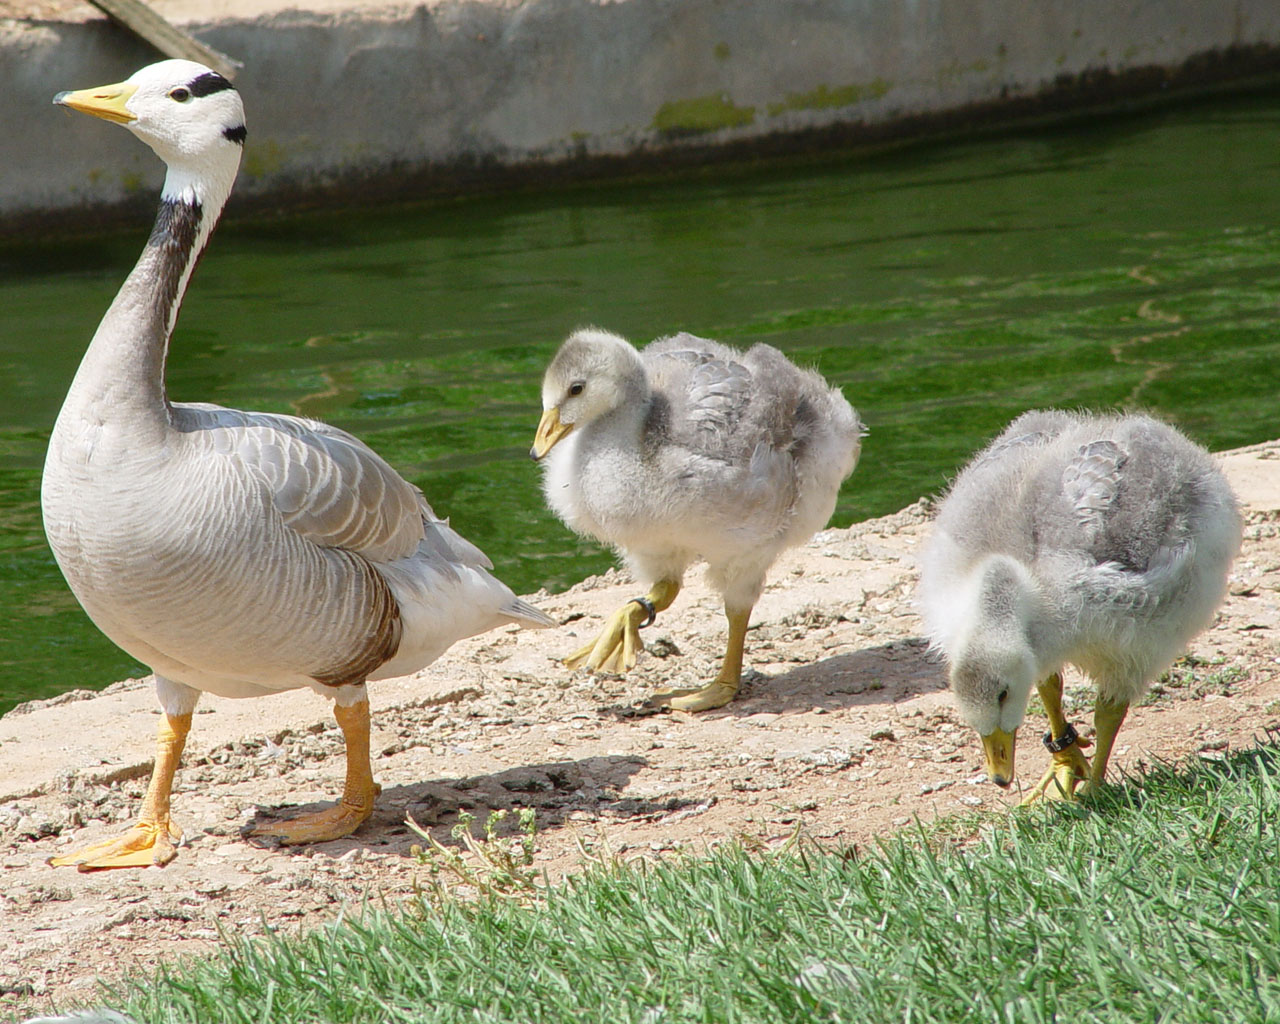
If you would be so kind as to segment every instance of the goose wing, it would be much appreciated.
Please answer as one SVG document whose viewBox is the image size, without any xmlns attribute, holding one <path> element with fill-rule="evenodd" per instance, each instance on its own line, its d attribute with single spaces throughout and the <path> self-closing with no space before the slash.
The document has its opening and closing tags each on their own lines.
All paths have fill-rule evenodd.
<svg viewBox="0 0 1280 1024">
<path fill-rule="evenodd" d="M 654 343 L 644 351 L 653 390 L 664 399 L 662 430 L 649 430 L 670 443 L 666 451 L 667 473 L 680 484 L 680 494 L 700 493 L 703 500 L 735 522 L 750 523 L 755 531 L 764 520 L 776 530 L 784 526 L 797 494 L 796 466 L 791 449 L 795 425 L 785 413 L 785 388 L 774 388 L 748 360 L 740 361 L 733 350 L 707 339 L 681 333 Z"/>
<path fill-rule="evenodd" d="M 748 405 L 755 390 L 754 383 L 748 370 L 742 364 L 705 355 L 695 360 L 688 377 L 686 392 L 688 421 L 691 429 L 711 447 L 718 439 L 727 437 L 735 431 L 744 417 Z M 686 353 L 696 357 L 698 353 Z"/>
<path fill-rule="evenodd" d="M 211 452 L 231 457 L 266 486 L 285 525 L 318 547 L 347 549 L 373 562 L 386 562 L 411 555 L 424 545 L 445 563 L 453 561 L 492 568 L 486 556 L 436 517 L 423 495 L 362 441 L 336 427 L 298 417 L 235 410 L 194 402 L 175 407 L 176 427 L 185 432 L 198 432 Z"/>
<path fill-rule="evenodd" d="M 974 458 L 970 468 L 976 469 L 989 465 L 998 464 L 1011 455 L 1025 453 L 1043 445 L 1052 439 L 1052 435 L 1044 432 L 1028 432 L 1009 437 L 998 438 Z"/>
</svg>

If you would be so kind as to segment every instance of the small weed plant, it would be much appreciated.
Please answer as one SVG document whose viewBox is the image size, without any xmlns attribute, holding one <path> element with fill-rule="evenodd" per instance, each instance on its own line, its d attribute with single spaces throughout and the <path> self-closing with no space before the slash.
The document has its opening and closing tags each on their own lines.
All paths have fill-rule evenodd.
<svg viewBox="0 0 1280 1024">
<path fill-rule="evenodd" d="M 449 883 L 461 885 L 482 896 L 533 899 L 545 888 L 545 876 L 533 867 L 536 832 L 536 811 L 529 807 L 518 811 L 518 830 L 515 836 L 501 837 L 496 832 L 509 812 L 502 810 L 492 811 L 484 822 L 482 838 L 472 834 L 476 816 L 461 810 L 450 834 L 463 845 L 464 850 L 446 847 L 410 817 L 406 824 L 428 845 L 412 845 L 411 854 L 428 870 L 430 881 L 428 890 L 437 899 L 449 899 L 454 895 Z"/>
</svg>

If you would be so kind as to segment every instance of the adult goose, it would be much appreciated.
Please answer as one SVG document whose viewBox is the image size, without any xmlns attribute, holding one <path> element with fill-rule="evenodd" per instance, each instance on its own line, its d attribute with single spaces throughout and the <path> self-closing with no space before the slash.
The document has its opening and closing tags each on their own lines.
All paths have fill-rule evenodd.
<svg viewBox="0 0 1280 1024">
<path fill-rule="evenodd" d="M 663 690 L 653 701 L 690 712 L 725 706 L 739 690 L 747 625 L 770 566 L 784 549 L 801 544 L 829 521 L 841 483 L 853 470 L 860 450 L 861 424 L 849 402 L 816 373 L 796 367 L 774 348 L 759 343 L 745 353 L 686 333 L 655 341 L 640 352 L 618 335 L 590 327 L 575 332 L 564 342 L 545 372 L 542 390 L 543 413 L 530 455 L 545 464 L 544 491 L 551 508 L 573 529 L 616 547 L 649 592 L 628 602 L 609 619 L 599 638 L 566 659 L 569 667 L 629 671 L 642 647 L 637 630 L 674 602 L 688 566 L 700 558 L 708 564 L 708 580 L 722 594 L 728 625 L 726 649 L 719 675 L 702 688 Z"/>
<path fill-rule="evenodd" d="M 168 343 L 185 288 L 233 185 L 246 134 L 242 101 L 228 80 L 196 62 L 169 60 L 145 67 L 121 84 L 57 95 L 55 103 L 123 125 L 151 147 L 168 167 L 153 234 L 89 345 L 52 432 L 43 478 L 42 501 L 46 535 L 71 589 L 97 626 L 124 650 L 153 669 L 162 713 L 154 768 L 138 821 L 125 834 L 52 859 L 52 863 L 91 869 L 168 863 L 181 834 L 170 818 L 170 789 L 200 693 L 246 698 L 306 686 L 334 700 L 347 748 L 346 785 L 339 805 L 258 830 L 291 844 L 347 836 L 371 814 L 376 792 L 369 757 L 370 714 L 365 681 L 410 673 L 434 660 L 456 640 L 507 623 L 544 627 L 552 622 L 489 574 L 486 556 L 436 517 L 420 492 L 354 436 L 312 420 L 170 401 L 163 376 Z"/>
<path fill-rule="evenodd" d="M 1015 740 L 1033 684 L 1037 686 L 1051 727 L 1044 739 L 1053 765 L 1024 801 L 1067 798 L 1102 784 L 1115 738 L 1129 706 L 1211 621 L 1224 596 L 1229 568 L 1241 542 L 1242 524 L 1232 491 L 1210 455 L 1173 428 L 1143 415 L 1107 416 L 1036 410 L 1019 417 L 960 473 L 942 504 L 923 555 L 919 596 L 928 634 L 948 662 L 950 684 L 962 718 L 981 735 L 989 778 L 1004 787 L 1013 780 Z M 1062 709 L 1062 668 L 1068 662 L 1082 669 L 1096 685 L 1096 748 L 1091 765 Z"/>
</svg>

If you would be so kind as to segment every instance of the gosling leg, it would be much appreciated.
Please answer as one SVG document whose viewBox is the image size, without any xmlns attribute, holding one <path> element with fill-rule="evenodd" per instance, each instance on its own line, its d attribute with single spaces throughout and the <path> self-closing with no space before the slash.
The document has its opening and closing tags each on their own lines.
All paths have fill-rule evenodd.
<svg viewBox="0 0 1280 1024">
<path fill-rule="evenodd" d="M 1129 707 L 1128 702 L 1111 703 L 1100 698 L 1095 706 L 1094 718 L 1097 737 L 1097 747 L 1094 754 L 1090 778 L 1081 791 L 1094 791 L 1104 783 L 1108 764 L 1120 726 L 1126 718 Z"/>
<path fill-rule="evenodd" d="M 1080 741 L 1078 738 L 1063 749 L 1051 752 L 1051 767 L 1037 784 L 1020 803 L 1024 806 L 1046 800 L 1070 800 L 1090 777 L 1090 765 L 1080 748 Z M 1067 735 L 1070 728 L 1062 708 L 1063 679 L 1060 673 L 1055 673 L 1037 686 L 1049 723 L 1049 735 L 1056 741 L 1060 741 Z"/>
<path fill-rule="evenodd" d="M 726 615 L 728 622 L 728 635 L 725 654 L 719 674 L 710 684 L 701 688 L 663 690 L 654 694 L 649 703 L 692 712 L 714 709 L 728 704 L 736 695 L 740 686 L 743 665 L 745 638 L 752 608 L 731 609 L 726 606 Z"/>
</svg>

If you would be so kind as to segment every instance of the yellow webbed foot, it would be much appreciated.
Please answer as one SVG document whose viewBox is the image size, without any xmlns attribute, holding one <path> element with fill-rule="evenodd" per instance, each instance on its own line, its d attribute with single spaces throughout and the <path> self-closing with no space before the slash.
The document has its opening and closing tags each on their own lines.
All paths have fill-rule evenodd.
<svg viewBox="0 0 1280 1024">
<path fill-rule="evenodd" d="M 278 839 L 282 845 L 301 845 L 327 841 L 345 837 L 352 833 L 372 815 L 374 791 L 366 802 L 358 805 L 349 803 L 345 800 L 329 808 L 256 828 L 250 833 L 250 837 L 270 837 Z"/>
<path fill-rule="evenodd" d="M 369 753 L 371 712 L 367 699 L 361 699 L 352 705 L 335 705 L 335 716 L 343 732 L 347 750 L 347 771 L 342 800 L 335 806 L 254 829 L 250 836 L 277 838 L 282 845 L 301 845 L 347 837 L 371 816 L 376 798 L 382 789 L 373 779 Z"/>
<path fill-rule="evenodd" d="M 623 673 L 635 667 L 638 651 L 645 649 L 639 635 L 640 624 L 648 616 L 648 609 L 634 601 L 626 604 L 610 617 L 596 640 L 564 659 L 564 664 L 572 670 L 584 666 L 590 670 Z"/>
<path fill-rule="evenodd" d="M 631 599 L 613 614 L 596 640 L 564 659 L 564 664 L 571 669 L 585 666 L 589 669 L 620 673 L 628 671 L 635 666 L 638 652 L 644 649 L 638 629 L 653 622 L 656 615 L 670 606 L 680 591 L 679 579 L 665 579 L 655 583 L 645 597 Z"/>
<path fill-rule="evenodd" d="M 164 866 L 177 856 L 177 844 L 182 838 L 182 831 L 166 818 L 160 822 L 141 820 L 121 836 L 91 844 L 78 850 L 48 859 L 51 866 L 76 866 L 80 872 L 114 868 Z"/>
<path fill-rule="evenodd" d="M 1072 800 L 1083 792 L 1091 777 L 1091 770 L 1089 761 L 1082 752 L 1077 741 L 1061 751 L 1053 752 L 1051 767 L 1037 784 L 1021 801 L 1022 806 L 1032 805 L 1043 801 Z"/>
<path fill-rule="evenodd" d="M 171 821 L 169 812 L 171 787 L 192 718 L 191 713 L 173 714 L 166 713 L 158 725 L 156 755 L 151 777 L 137 823 L 121 836 L 92 844 L 70 853 L 51 858 L 47 861 L 52 867 L 75 866 L 82 872 L 112 868 L 164 866 L 175 858 L 182 831 Z"/>
<path fill-rule="evenodd" d="M 704 687 L 666 690 L 655 692 L 649 700 L 650 705 L 670 707 L 674 709 L 693 712 L 709 710 L 727 705 L 737 694 L 739 687 L 738 683 L 717 680 Z"/>
</svg>

